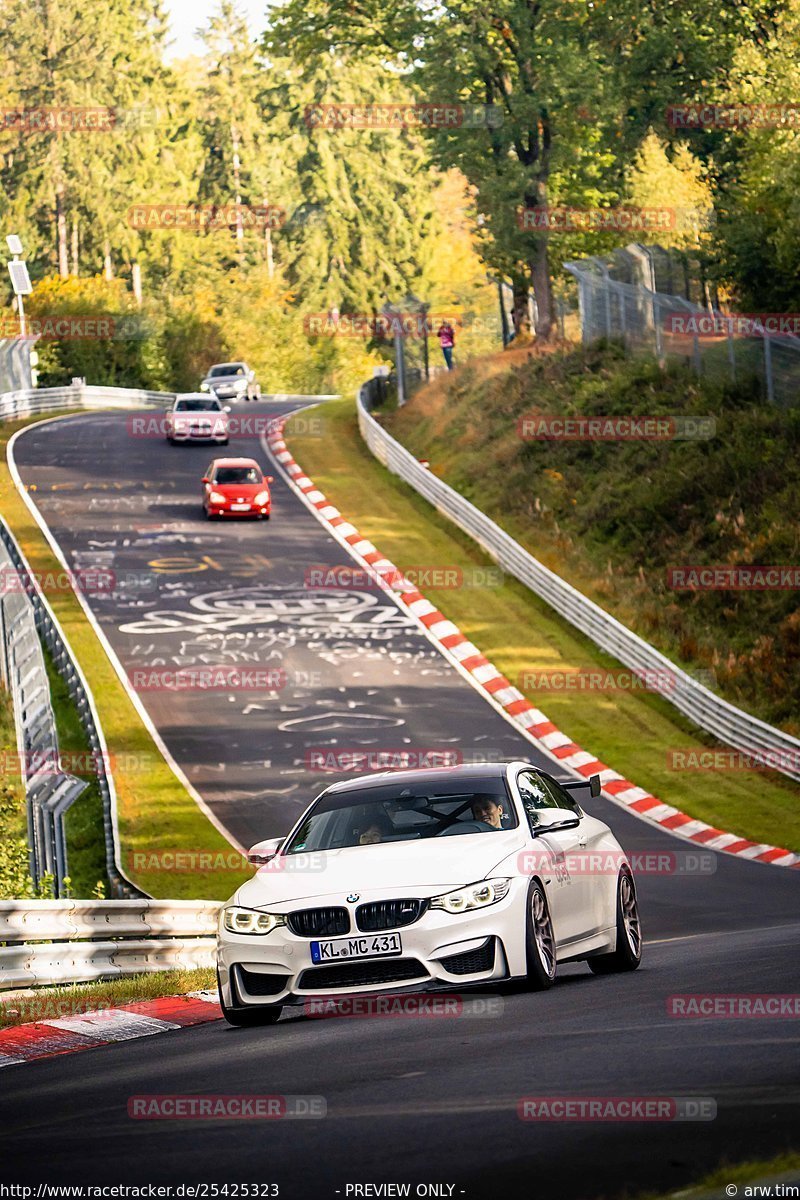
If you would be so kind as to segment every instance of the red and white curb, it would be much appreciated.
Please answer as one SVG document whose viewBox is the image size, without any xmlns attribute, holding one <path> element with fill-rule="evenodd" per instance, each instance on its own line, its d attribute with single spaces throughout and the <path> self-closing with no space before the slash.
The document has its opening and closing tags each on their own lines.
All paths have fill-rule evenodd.
<svg viewBox="0 0 800 1200">
<path fill-rule="evenodd" d="M 106 1009 L 82 1012 L 0 1029 L 0 1068 L 157 1034 L 221 1019 L 217 992 L 196 992 L 181 996 L 173 996 Z M 42 1006 L 48 1005 L 47 994 L 41 996 Z"/>
<path fill-rule="evenodd" d="M 529 701 L 430 601 L 341 514 L 303 471 L 290 452 L 283 437 L 284 421 L 276 422 L 266 440 L 270 452 L 289 482 L 357 561 L 369 569 L 421 625 L 434 643 L 485 696 L 521 729 L 526 738 L 561 765 L 584 777 L 599 774 L 604 796 L 638 816 L 696 844 L 761 863 L 795 868 L 800 866 L 800 854 L 766 844 L 758 844 L 686 815 L 635 785 L 574 742 Z"/>
</svg>

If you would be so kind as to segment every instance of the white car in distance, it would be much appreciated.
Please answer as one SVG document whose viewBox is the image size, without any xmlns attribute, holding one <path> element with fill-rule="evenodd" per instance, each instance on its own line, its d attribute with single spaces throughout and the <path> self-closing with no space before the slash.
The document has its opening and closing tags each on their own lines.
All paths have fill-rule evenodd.
<svg viewBox="0 0 800 1200">
<path fill-rule="evenodd" d="M 177 395 L 172 407 L 165 413 L 165 434 L 167 440 L 171 445 L 193 441 L 210 442 L 219 445 L 227 445 L 229 438 L 229 406 L 224 406 L 216 397 L 198 393 L 184 393 Z"/>
</svg>

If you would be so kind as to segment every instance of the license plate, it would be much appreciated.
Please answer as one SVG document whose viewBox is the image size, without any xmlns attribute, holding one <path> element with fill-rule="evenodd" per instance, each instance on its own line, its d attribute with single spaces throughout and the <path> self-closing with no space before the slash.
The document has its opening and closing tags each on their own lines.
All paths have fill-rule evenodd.
<svg viewBox="0 0 800 1200">
<path fill-rule="evenodd" d="M 231 511 L 247 511 L 251 509 L 251 505 L 246 503 L 235 503 L 231 505 Z"/>
<path fill-rule="evenodd" d="M 331 940 L 311 942 L 311 952 L 312 960 L 315 964 L 331 962 L 349 959 L 400 955 L 402 951 L 401 936 L 395 932 L 390 934 L 358 936 Z"/>
</svg>

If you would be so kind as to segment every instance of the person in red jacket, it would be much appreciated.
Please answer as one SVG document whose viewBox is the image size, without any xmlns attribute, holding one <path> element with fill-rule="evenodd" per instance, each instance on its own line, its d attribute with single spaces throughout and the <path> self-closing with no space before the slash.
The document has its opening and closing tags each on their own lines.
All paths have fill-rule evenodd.
<svg viewBox="0 0 800 1200">
<path fill-rule="evenodd" d="M 455 337 L 453 328 L 446 319 L 441 325 L 437 335 L 439 339 L 443 354 L 448 370 L 453 370 L 453 353 Z"/>
</svg>

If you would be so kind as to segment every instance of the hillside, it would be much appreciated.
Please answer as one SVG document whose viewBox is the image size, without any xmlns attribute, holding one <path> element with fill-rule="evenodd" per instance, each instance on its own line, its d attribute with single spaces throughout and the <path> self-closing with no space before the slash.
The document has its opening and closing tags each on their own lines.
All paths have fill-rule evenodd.
<svg viewBox="0 0 800 1200">
<path fill-rule="evenodd" d="M 418 457 L 428 459 L 434 471 L 488 513 L 540 559 L 681 664 L 712 671 L 717 689 L 728 699 L 795 734 L 800 733 L 800 608 L 797 589 L 739 590 L 676 590 L 667 573 L 676 567 L 729 565 L 792 566 L 800 563 L 800 410 L 785 412 L 766 406 L 744 387 L 717 387 L 678 369 L 664 374 L 652 360 L 626 360 L 617 347 L 520 354 L 469 364 L 418 393 L 403 410 L 385 416 L 386 425 Z M 545 418 L 592 416 L 714 417 L 715 435 L 699 440 L 648 440 L 630 441 L 534 440 L 523 435 L 522 419 L 536 413 Z"/>
</svg>

